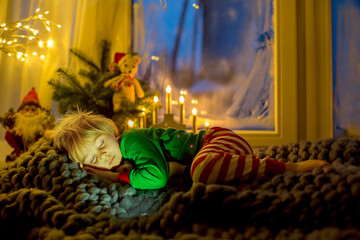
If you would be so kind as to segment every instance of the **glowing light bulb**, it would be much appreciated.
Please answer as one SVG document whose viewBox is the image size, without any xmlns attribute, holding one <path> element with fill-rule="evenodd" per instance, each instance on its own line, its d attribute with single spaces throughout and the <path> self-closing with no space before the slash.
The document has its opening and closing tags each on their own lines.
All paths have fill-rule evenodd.
<svg viewBox="0 0 360 240">
<path fill-rule="evenodd" d="M 40 18 L 44 17 L 43 16 L 41 13 L 39 16 L 38 14 L 39 18 Z"/>
<path fill-rule="evenodd" d="M 25 26 L 24 27 L 24 28 L 29 29 L 29 26 L 27 25 Z"/>
<path fill-rule="evenodd" d="M 179 101 L 181 102 L 179 103 L 184 103 L 184 96 L 180 96 Z"/>
<path fill-rule="evenodd" d="M 25 57 L 28 57 L 28 54 L 24 54 Z"/>
<path fill-rule="evenodd" d="M 18 29 L 22 24 L 20 23 L 18 23 L 17 25 Z"/>
<path fill-rule="evenodd" d="M 25 58 L 21 58 L 21 61 L 25 61 Z"/>
<path fill-rule="evenodd" d="M 61 25 L 59 24 L 56 26 L 59 28 L 61 28 Z"/>
<path fill-rule="evenodd" d="M 155 61 L 159 61 L 159 57 L 157 56 L 152 56 L 151 59 Z"/>
<path fill-rule="evenodd" d="M 45 59 L 45 55 L 41 55 L 40 57 L 41 59 Z"/>
<path fill-rule="evenodd" d="M 46 21 L 46 24 L 49 25 L 51 23 L 48 21 Z"/>
<path fill-rule="evenodd" d="M 17 39 L 14 39 L 14 42 L 17 42 Z"/>
<path fill-rule="evenodd" d="M 43 47 L 43 42 L 40 40 L 38 44 L 39 44 L 40 47 Z"/>
<path fill-rule="evenodd" d="M 12 56 L 12 54 L 10 53 L 8 53 L 8 56 Z"/>
<path fill-rule="evenodd" d="M 50 33 L 50 27 L 47 26 L 46 28 Z"/>
<path fill-rule="evenodd" d="M 4 30 L 7 31 L 8 30 L 5 26 Z"/>
<path fill-rule="evenodd" d="M 38 8 L 37 10 L 36 8 L 36 13 L 40 11 L 40 8 Z"/>
<path fill-rule="evenodd" d="M 156 104 L 159 100 L 157 96 L 154 97 L 154 101 Z"/>
<path fill-rule="evenodd" d="M 34 52 L 32 53 L 34 57 L 35 56 L 37 55 L 37 52 Z"/>
<path fill-rule="evenodd" d="M 7 44 L 10 45 L 12 44 L 12 41 L 8 41 Z"/>
<path fill-rule="evenodd" d="M 53 42 L 50 38 L 50 40 L 48 40 L 47 45 L 49 47 L 53 47 Z"/>
<path fill-rule="evenodd" d="M 49 14 L 49 11 L 46 11 L 45 14 Z"/>
<path fill-rule="evenodd" d="M 28 38 L 30 39 L 28 40 L 33 40 L 35 38 L 32 36 Z"/>
<path fill-rule="evenodd" d="M 187 90 L 180 90 L 180 94 L 183 95 L 187 95 Z"/>
</svg>

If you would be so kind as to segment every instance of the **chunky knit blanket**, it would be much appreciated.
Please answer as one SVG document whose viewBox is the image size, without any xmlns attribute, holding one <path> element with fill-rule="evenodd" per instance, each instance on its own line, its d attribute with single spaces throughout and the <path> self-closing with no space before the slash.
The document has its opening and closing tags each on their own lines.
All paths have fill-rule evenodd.
<svg viewBox="0 0 360 240">
<path fill-rule="evenodd" d="M 165 189 L 158 190 L 140 191 L 128 186 L 109 182 L 89 175 L 76 164 L 68 159 L 67 155 L 54 149 L 49 141 L 43 138 L 38 141 L 29 151 L 23 154 L 15 161 L 0 171 L 0 239 L 7 239 L 234 239 L 360 239 L 360 167 L 360 140 L 355 138 L 324 139 L 314 142 L 304 141 L 300 143 L 259 148 L 256 154 L 258 158 L 269 157 L 281 161 L 289 161 L 296 162 L 315 158 L 329 161 L 331 166 L 301 174 L 288 173 L 270 178 L 251 179 L 236 186 L 194 184 L 190 186 L 169 186 Z"/>
</svg>

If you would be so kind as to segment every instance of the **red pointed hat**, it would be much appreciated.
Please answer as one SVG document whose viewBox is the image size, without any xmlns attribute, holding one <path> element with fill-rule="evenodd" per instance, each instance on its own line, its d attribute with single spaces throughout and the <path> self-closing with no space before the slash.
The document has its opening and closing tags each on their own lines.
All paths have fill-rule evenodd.
<svg viewBox="0 0 360 240">
<path fill-rule="evenodd" d="M 26 96 L 25 96 L 18 109 L 19 112 L 24 106 L 29 105 L 34 105 L 40 107 L 40 103 L 36 92 L 34 87 L 33 87 Z"/>
<path fill-rule="evenodd" d="M 114 57 L 114 61 L 116 64 L 127 54 L 123 53 L 116 52 Z"/>
</svg>

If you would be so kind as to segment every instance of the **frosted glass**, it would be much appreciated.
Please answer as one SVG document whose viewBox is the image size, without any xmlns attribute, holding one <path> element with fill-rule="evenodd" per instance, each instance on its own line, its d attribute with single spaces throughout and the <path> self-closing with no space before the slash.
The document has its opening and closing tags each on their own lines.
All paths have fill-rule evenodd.
<svg viewBox="0 0 360 240">
<path fill-rule="evenodd" d="M 144 19 L 146 32 L 144 53 L 140 53 L 146 58 L 153 56 L 158 56 L 160 61 L 143 61 L 140 67 L 140 76 L 145 76 L 145 80 L 149 83 L 152 89 L 156 89 L 162 94 L 160 100 L 165 106 L 165 88 L 169 83 L 172 88 L 172 99 L 178 101 L 180 94 L 180 90 L 188 90 L 185 98 L 186 126 L 191 127 L 191 111 L 195 106 L 198 111 L 199 127 L 204 126 L 203 121 L 208 120 L 211 126 L 218 125 L 237 130 L 274 130 L 275 126 L 274 108 L 274 78 L 273 74 L 274 48 L 273 0 L 248 1 L 239 1 L 233 0 L 221 1 L 213 0 L 199 1 L 199 8 L 193 5 L 193 1 L 180 0 L 176 1 L 167 1 L 167 10 L 163 9 L 158 0 L 144 1 Z M 176 119 L 178 118 L 179 106 L 175 104 L 172 108 Z M 159 112 L 160 118 L 164 111 L 163 107 Z M 177 56 L 174 62 L 173 55 Z M 182 30 L 179 35 L 180 25 Z"/>
<path fill-rule="evenodd" d="M 332 12 L 333 46 L 333 72 L 334 94 L 334 136 L 339 137 L 345 135 L 349 136 L 354 135 L 360 136 L 360 50 L 360 33 L 359 29 L 360 23 L 360 0 L 332 0 Z"/>
</svg>

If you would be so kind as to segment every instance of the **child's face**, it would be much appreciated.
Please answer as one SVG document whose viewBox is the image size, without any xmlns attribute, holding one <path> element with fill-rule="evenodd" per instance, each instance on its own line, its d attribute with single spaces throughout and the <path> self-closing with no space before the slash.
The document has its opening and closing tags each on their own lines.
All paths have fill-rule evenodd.
<svg viewBox="0 0 360 240">
<path fill-rule="evenodd" d="M 78 152 L 80 160 L 83 164 L 88 165 L 94 167 L 105 169 L 111 169 L 119 165 L 122 159 L 122 155 L 120 149 L 119 144 L 115 136 L 107 134 L 100 134 L 92 140 L 85 144 L 83 148 Z"/>
</svg>

